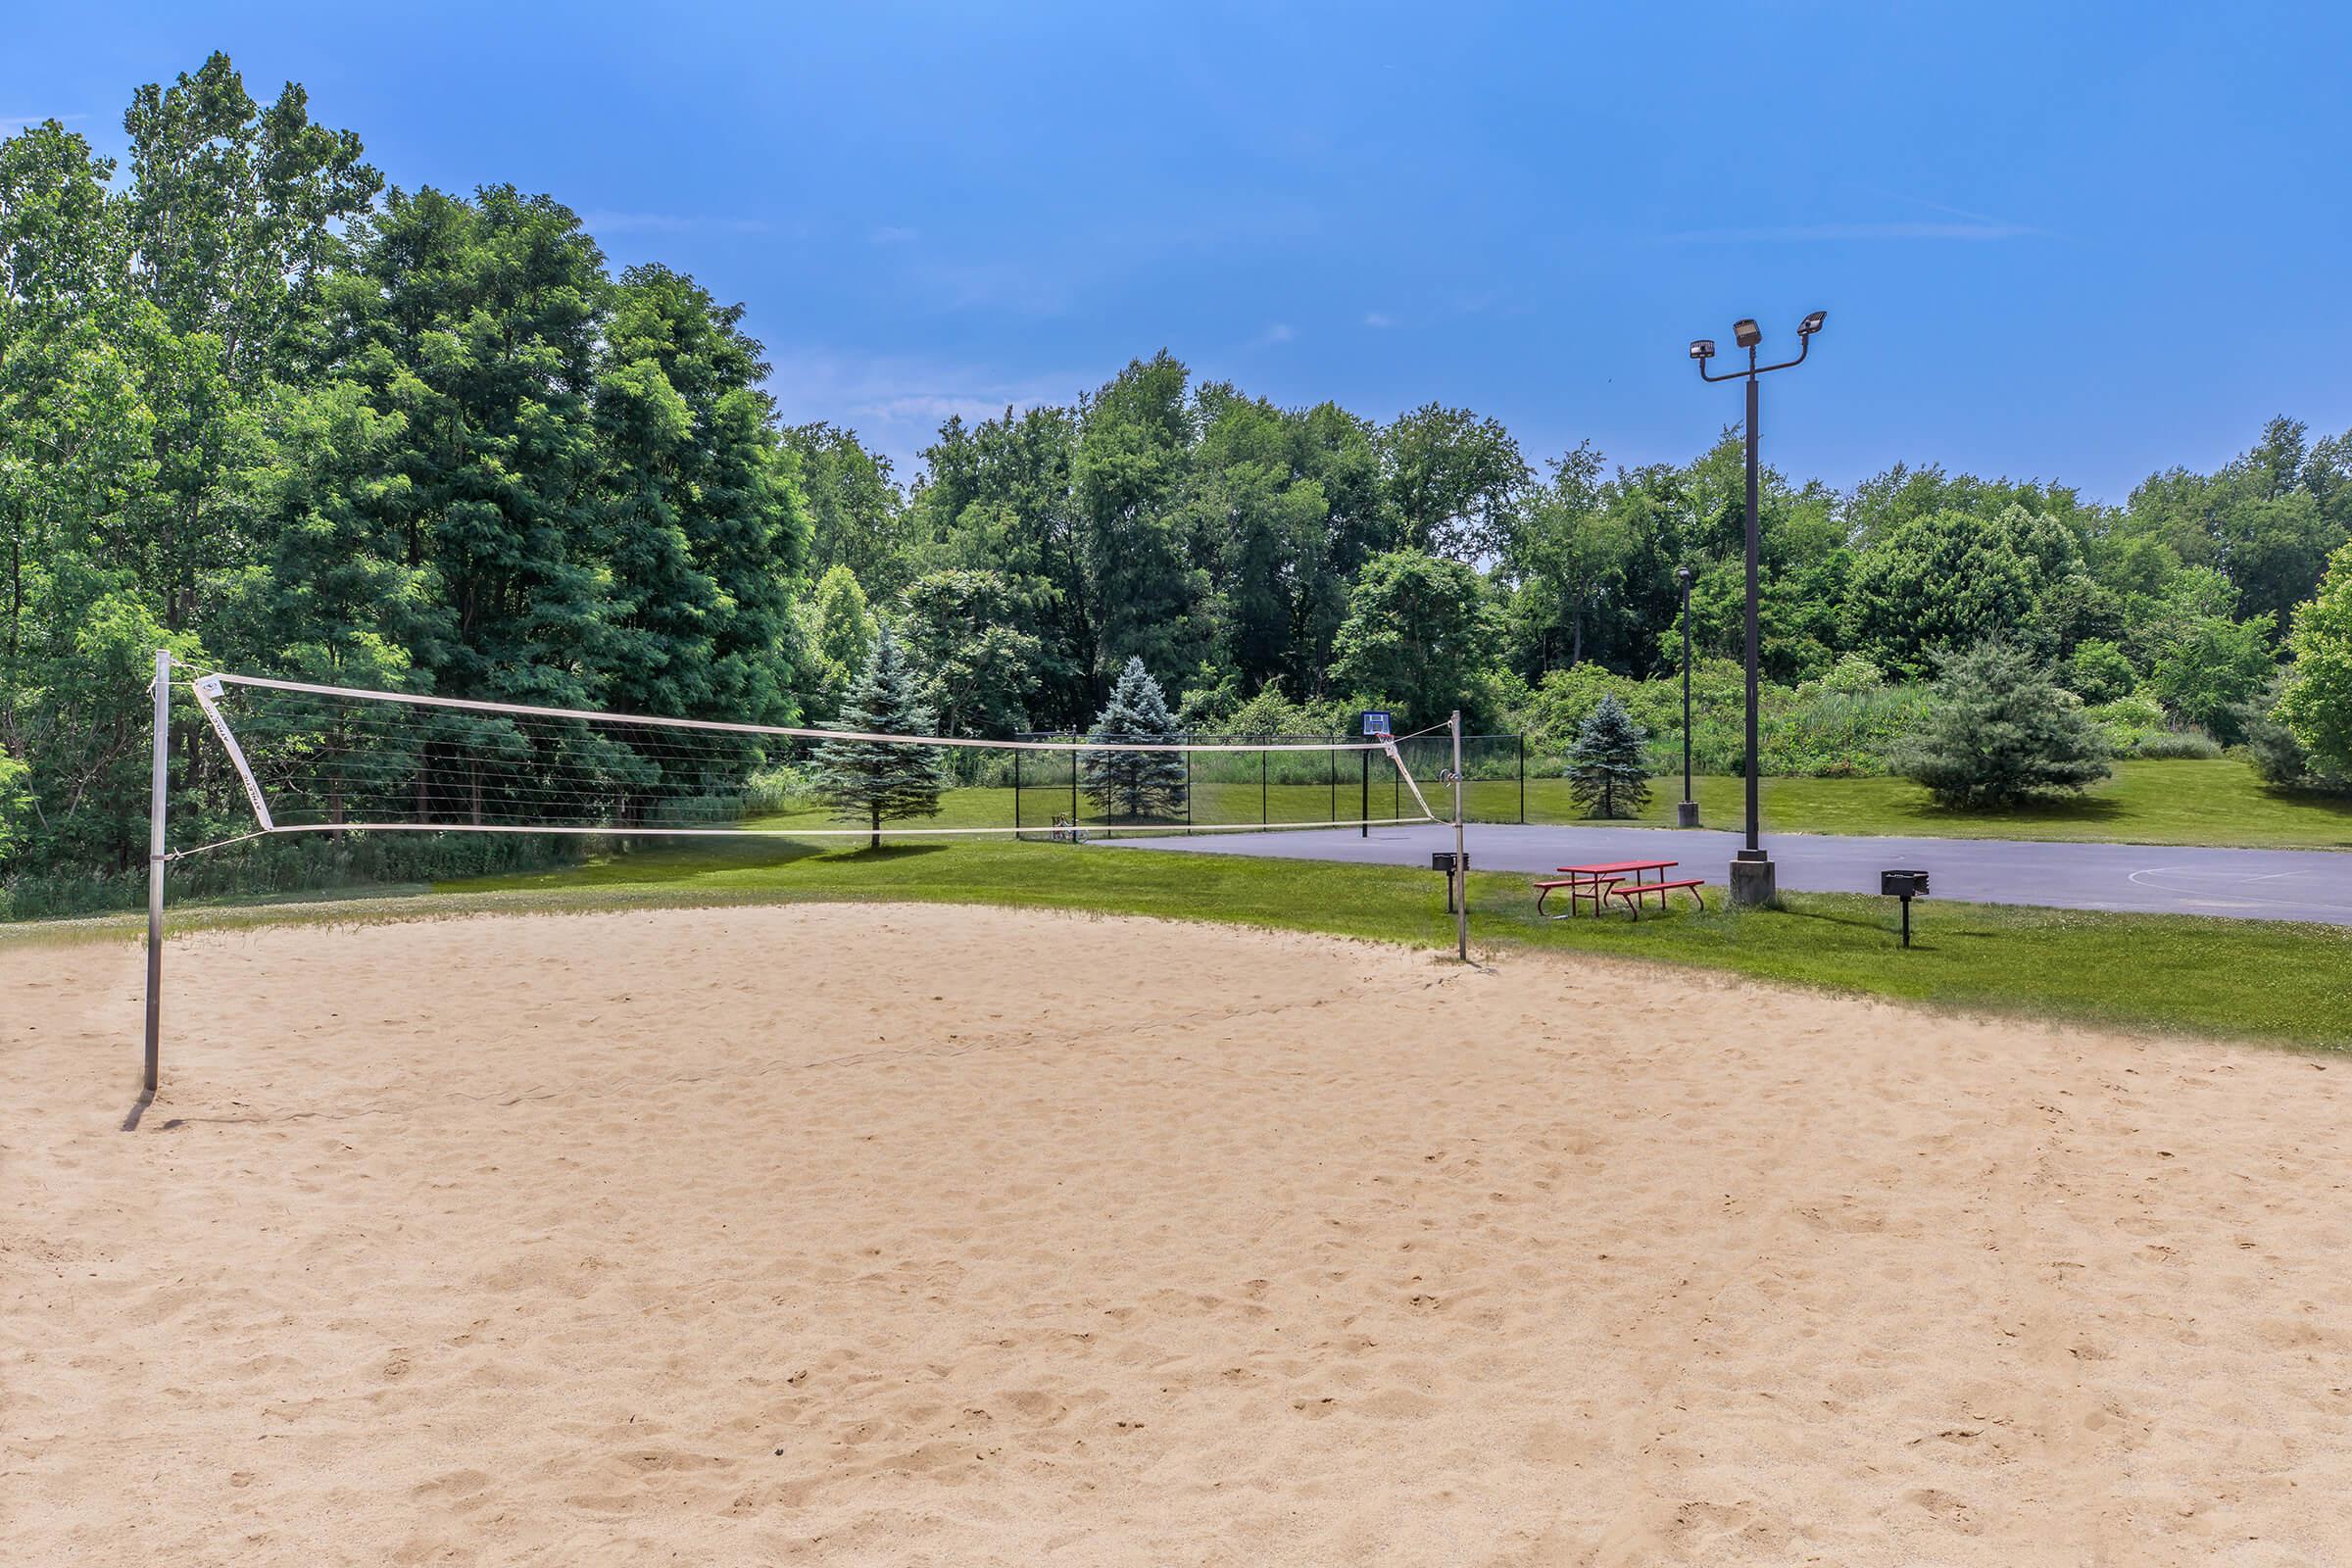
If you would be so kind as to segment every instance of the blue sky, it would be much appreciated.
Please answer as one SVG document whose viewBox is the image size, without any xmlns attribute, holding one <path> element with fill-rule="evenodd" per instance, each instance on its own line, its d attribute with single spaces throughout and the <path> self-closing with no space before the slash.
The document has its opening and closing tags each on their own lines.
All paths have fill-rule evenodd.
<svg viewBox="0 0 2352 1568">
<path fill-rule="evenodd" d="M 2352 95 L 2342 90 L 2352 13 L 2333 7 L 1205 5 L 271 5 L 49 6 L 12 19 L 0 64 L 0 122 L 60 116 L 111 152 L 130 91 L 229 50 L 259 97 L 301 79 L 320 121 L 357 129 L 394 183 L 463 189 L 499 180 L 549 192 L 582 213 L 615 264 L 660 258 L 748 305 L 787 415 L 850 423 L 906 462 L 942 416 L 1076 394 L 1163 344 L 1204 374 L 1288 404 L 1331 398 L 1380 418 L 1434 397 L 1504 418 L 1536 459 L 1589 438 L 1621 463 L 1689 457 L 1737 415 L 1737 388 L 1698 385 L 1683 345 L 1753 313 L 1779 345 L 1810 308 L 1831 316 L 1811 364 L 1766 383 L 1766 452 L 1784 471 L 1849 483 L 1898 460 L 2071 482 L 2112 500 L 2159 466 L 2219 464 L 2281 411 L 2328 432 L 2352 425 Z"/>
</svg>

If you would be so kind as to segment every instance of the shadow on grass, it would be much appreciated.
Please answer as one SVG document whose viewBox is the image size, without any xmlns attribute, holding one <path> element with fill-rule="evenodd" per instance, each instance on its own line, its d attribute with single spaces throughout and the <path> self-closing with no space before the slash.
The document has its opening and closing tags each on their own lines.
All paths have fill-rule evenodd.
<svg viewBox="0 0 2352 1568">
<path fill-rule="evenodd" d="M 938 842 L 893 844 L 886 842 L 882 846 L 859 845 L 853 848 L 811 852 L 837 861 L 869 864 L 925 857 L 941 853 L 951 848 L 946 843 Z"/>
<path fill-rule="evenodd" d="M 1973 827 L 1997 826 L 2004 823 L 2086 825 L 2108 825 L 2133 814 L 2126 804 L 2110 798 L 2087 796 L 2028 803 L 2001 808 L 1976 808 L 1942 806 L 1930 801 L 1894 808 L 1901 815 L 1923 824 L 1966 824 Z"/>
</svg>

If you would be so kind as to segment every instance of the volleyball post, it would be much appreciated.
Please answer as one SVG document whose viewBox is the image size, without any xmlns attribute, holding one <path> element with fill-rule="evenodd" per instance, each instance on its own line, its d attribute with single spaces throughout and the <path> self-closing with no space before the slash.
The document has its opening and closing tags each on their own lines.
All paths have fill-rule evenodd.
<svg viewBox="0 0 2352 1568">
<path fill-rule="evenodd" d="M 1458 709 L 1451 713 L 1449 724 L 1452 758 L 1452 808 L 1454 851 L 1451 875 L 1454 880 L 1454 905 L 1457 930 L 1457 958 L 1467 962 L 1467 868 L 1463 801 L 1463 733 L 1462 714 Z"/>
<path fill-rule="evenodd" d="M 162 993 L 164 893 L 166 858 L 171 656 L 168 649 L 157 649 L 153 686 L 153 712 L 147 946 L 142 1090 L 149 1097 L 158 1089 L 160 1056 L 160 1011 Z"/>
</svg>

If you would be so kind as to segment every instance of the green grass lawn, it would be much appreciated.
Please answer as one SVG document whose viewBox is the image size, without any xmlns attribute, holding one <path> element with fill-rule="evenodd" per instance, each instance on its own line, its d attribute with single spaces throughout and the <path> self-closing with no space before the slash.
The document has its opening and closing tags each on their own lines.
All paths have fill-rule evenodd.
<svg viewBox="0 0 2352 1568">
<path fill-rule="evenodd" d="M 1772 831 L 1833 834 L 2087 841 L 2275 848 L 2352 849 L 2352 801 L 2273 791 L 2242 760 L 2119 761 L 2113 777 L 2077 799 L 1998 812 L 1964 812 L 1939 808 L 1914 782 L 1893 778 L 1828 779 L 1766 777 L 1760 791 L 1765 827 Z M 1704 825 L 1737 828 L 1743 812 L 1743 784 L 1739 778 L 1709 776 L 1693 781 Z M 1572 811 L 1564 781 L 1546 781 L 1540 796 L 1531 783 L 1530 820 L 1565 820 Z M 1680 790 L 1680 777 L 1658 781 L 1644 821 L 1672 825 Z"/>
<path fill-rule="evenodd" d="M 1954 811 L 1936 806 L 1919 785 L 1898 778 L 1765 778 L 1761 793 L 1766 829 L 1775 832 L 2352 850 L 2352 801 L 2272 791 L 2241 760 L 2224 760 L 2118 762 L 2114 777 L 2081 798 L 1999 812 Z M 1361 777 L 1339 784 L 1196 780 L 1189 820 L 1195 826 L 1353 820 L 1367 806 Z M 1016 821 L 1013 790 L 976 787 L 948 790 L 934 826 L 1013 826 Z M 1474 821 L 1517 822 L 1522 808 L 1522 785 L 1515 777 L 1469 782 L 1466 807 Z M 1741 781 L 1734 776 L 1701 776 L 1694 781 L 1704 826 L 1737 829 L 1743 809 Z M 1526 820 L 1541 823 L 1583 822 L 1562 778 L 1531 777 L 1523 786 Z M 1024 788 L 1017 821 L 1042 832 L 1071 808 L 1066 788 Z M 1390 778 L 1376 778 L 1369 790 L 1369 812 L 1374 818 L 1410 817 L 1416 812 L 1412 796 Z M 1654 780 L 1651 803 L 1634 825 L 1673 826 L 1680 776 Z M 819 808 L 760 818 L 769 827 L 835 825 Z M 1447 810 L 1446 793 L 1434 777 L 1419 781 L 1436 810 Z M 1082 795 L 1077 806 L 1085 820 L 1100 820 L 1096 804 Z"/>
<path fill-rule="evenodd" d="M 1512 951 L 1585 952 L 1703 966 L 1758 977 L 1960 1007 L 2342 1049 L 2352 1040 L 2352 929 L 2275 922 L 2015 908 L 1933 901 L 1917 907 L 1917 947 L 1898 950 L 1889 901 L 1844 895 L 1790 895 L 1784 909 L 1731 913 L 1713 889 L 1703 915 L 1681 904 L 1665 916 L 1552 921 L 1536 916 L 1526 877 L 1494 873 L 1472 879 L 1474 944 L 1507 960 Z M 314 905 L 175 909 L 173 929 L 507 910 L 567 910 L 741 903 L 891 900 L 1017 906 L 1236 922 L 1451 949 L 1441 878 L 1413 869 L 1016 843 L 940 841 L 868 850 L 809 843 L 742 841 L 608 858 L 563 871 L 446 884 L 429 896 Z M 124 936 L 141 929 L 134 916 L 10 928 L 3 941 Z M 1691 1018 L 1693 1048 L 1737 1020 L 1710 1014 Z"/>
</svg>

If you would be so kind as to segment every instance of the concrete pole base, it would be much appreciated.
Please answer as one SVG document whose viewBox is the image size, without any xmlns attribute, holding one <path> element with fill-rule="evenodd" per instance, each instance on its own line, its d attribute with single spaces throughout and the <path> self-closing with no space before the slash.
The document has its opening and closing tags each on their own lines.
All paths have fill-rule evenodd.
<svg viewBox="0 0 2352 1568">
<path fill-rule="evenodd" d="M 1678 803 L 1677 828 L 1695 828 L 1699 826 L 1698 807 L 1694 801 L 1683 801 Z"/>
<path fill-rule="evenodd" d="M 1745 851 L 1730 866 L 1730 900 L 1736 907 L 1752 907 L 1771 904 L 1777 897 L 1777 868 L 1768 857 L 1758 854 L 1755 858 L 1748 858 Z"/>
</svg>

